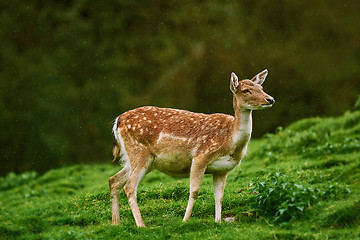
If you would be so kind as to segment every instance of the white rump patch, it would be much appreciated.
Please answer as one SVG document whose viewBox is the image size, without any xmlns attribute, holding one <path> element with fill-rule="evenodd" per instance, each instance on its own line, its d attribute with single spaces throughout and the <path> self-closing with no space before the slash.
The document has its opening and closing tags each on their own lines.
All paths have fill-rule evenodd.
<svg viewBox="0 0 360 240">
<path fill-rule="evenodd" d="M 128 164 L 129 166 L 129 157 L 125 148 L 124 142 L 122 137 L 119 131 L 118 127 L 118 123 L 119 117 L 117 117 L 114 124 L 113 129 L 112 128 L 113 133 L 118 145 L 120 145 L 120 148 L 121 160 L 125 162 L 127 166 Z M 131 127 L 129 124 L 128 127 Z"/>
</svg>

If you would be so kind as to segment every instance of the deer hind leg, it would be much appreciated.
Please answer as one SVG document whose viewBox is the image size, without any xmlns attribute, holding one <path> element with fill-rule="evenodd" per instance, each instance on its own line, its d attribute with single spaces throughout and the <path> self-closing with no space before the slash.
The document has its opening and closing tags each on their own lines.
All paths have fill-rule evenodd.
<svg viewBox="0 0 360 240">
<path fill-rule="evenodd" d="M 136 159 L 135 164 L 132 164 L 131 169 L 128 180 L 124 187 L 124 191 L 128 199 L 129 205 L 133 214 L 137 227 L 146 227 L 142 219 L 140 211 L 137 202 L 137 189 L 139 184 L 142 179 L 150 170 L 151 156 L 145 151 L 135 153 L 133 156 L 129 155 L 130 159 Z"/>
<path fill-rule="evenodd" d="M 190 192 L 189 199 L 186 211 L 184 216 L 183 221 L 188 221 L 191 216 L 191 214 L 195 200 L 197 197 L 199 192 L 202 179 L 205 172 L 206 164 L 204 167 L 202 164 L 198 164 L 194 159 L 191 167 L 190 174 Z"/>
<path fill-rule="evenodd" d="M 129 166 L 125 166 L 124 168 L 113 176 L 109 178 L 110 195 L 111 199 L 112 213 L 112 224 L 117 226 L 120 222 L 119 207 L 119 195 L 121 190 L 127 181 L 129 176 L 129 172 L 130 170 Z"/>
<path fill-rule="evenodd" d="M 226 181 L 227 174 L 221 175 L 215 175 L 214 173 L 213 178 L 214 195 L 215 199 L 215 222 L 221 223 L 221 208 L 224 192 L 225 185 Z"/>
</svg>

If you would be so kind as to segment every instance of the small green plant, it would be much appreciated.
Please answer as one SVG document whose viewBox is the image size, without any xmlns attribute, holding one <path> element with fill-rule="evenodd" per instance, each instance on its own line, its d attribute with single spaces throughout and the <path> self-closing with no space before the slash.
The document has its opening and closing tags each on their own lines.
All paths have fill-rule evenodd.
<svg viewBox="0 0 360 240">
<path fill-rule="evenodd" d="M 251 192 L 256 193 L 256 203 L 255 207 L 259 212 L 261 214 L 274 217 L 273 221 L 277 224 L 284 225 L 288 222 L 297 219 L 302 215 L 303 215 L 306 209 L 310 209 L 312 204 L 314 204 L 316 200 L 328 200 L 338 198 L 345 195 L 351 191 L 346 187 L 345 188 L 336 183 L 327 185 L 319 188 L 315 188 L 311 186 L 306 186 L 302 183 L 297 183 L 286 175 L 282 174 L 278 172 L 273 172 L 267 175 L 265 179 L 257 178 L 250 183 Z"/>
</svg>

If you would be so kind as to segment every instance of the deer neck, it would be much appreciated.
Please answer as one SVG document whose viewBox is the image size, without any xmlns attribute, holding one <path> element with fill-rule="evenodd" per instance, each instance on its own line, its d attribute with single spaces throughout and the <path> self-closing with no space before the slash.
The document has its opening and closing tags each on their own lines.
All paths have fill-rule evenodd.
<svg viewBox="0 0 360 240">
<path fill-rule="evenodd" d="M 241 145 L 243 146 L 247 145 L 248 141 L 250 140 L 252 129 L 252 110 L 250 110 L 239 107 L 239 103 L 234 95 L 233 103 L 234 109 L 234 120 L 232 128 L 232 132 L 233 140 L 232 138 L 233 145 L 237 146 Z"/>
</svg>

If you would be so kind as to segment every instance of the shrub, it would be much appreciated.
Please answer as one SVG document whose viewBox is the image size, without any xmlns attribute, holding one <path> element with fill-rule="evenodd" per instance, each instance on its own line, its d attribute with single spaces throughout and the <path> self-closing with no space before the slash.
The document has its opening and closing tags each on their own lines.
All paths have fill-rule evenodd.
<svg viewBox="0 0 360 240">
<path fill-rule="evenodd" d="M 290 221 L 297 219 L 304 213 L 306 209 L 310 209 L 311 205 L 315 203 L 316 200 L 329 200 L 345 196 L 351 190 L 336 183 L 334 184 L 330 184 L 316 188 L 310 186 L 306 186 L 302 183 L 297 183 L 285 175 L 278 172 L 273 172 L 268 174 L 265 179 L 257 178 L 250 183 L 251 191 L 256 194 L 256 200 L 255 207 L 260 214 L 272 216 L 275 224 L 285 224 Z"/>
</svg>

